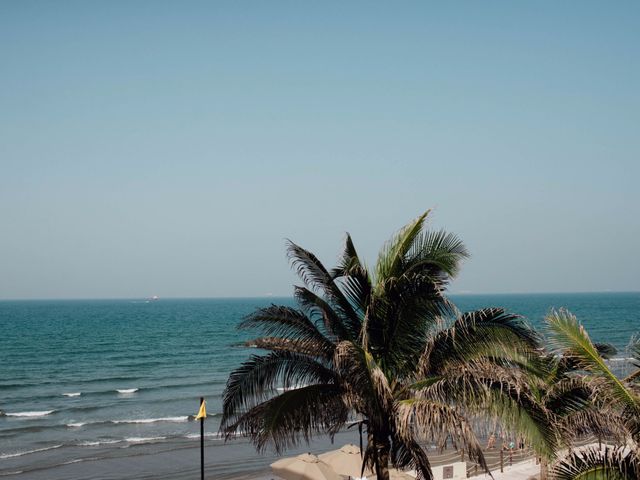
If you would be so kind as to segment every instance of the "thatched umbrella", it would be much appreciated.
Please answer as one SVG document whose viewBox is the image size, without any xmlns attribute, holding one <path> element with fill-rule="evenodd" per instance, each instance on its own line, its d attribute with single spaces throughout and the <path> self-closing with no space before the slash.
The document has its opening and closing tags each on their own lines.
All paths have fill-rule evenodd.
<svg viewBox="0 0 640 480">
<path fill-rule="evenodd" d="M 355 478 L 374 475 L 373 473 L 369 468 L 365 468 L 364 473 L 362 473 L 362 458 L 360 449 L 356 446 L 351 444 L 346 444 L 342 448 L 319 455 L 320 459 L 325 462 L 333 468 L 333 470 L 339 474 Z"/>
<path fill-rule="evenodd" d="M 295 457 L 284 458 L 273 463 L 271 467 L 274 473 L 286 480 L 343 480 L 329 465 L 322 461 L 317 456 L 310 454 L 303 454 Z"/>
</svg>

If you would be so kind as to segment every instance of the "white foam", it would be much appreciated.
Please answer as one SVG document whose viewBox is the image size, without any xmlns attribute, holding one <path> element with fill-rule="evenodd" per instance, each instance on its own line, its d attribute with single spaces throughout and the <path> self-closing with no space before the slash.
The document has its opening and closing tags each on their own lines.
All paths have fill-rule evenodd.
<svg viewBox="0 0 640 480">
<path fill-rule="evenodd" d="M 136 388 L 133 388 L 129 389 L 117 389 L 116 391 L 121 394 L 129 394 L 137 392 L 140 389 Z"/>
<path fill-rule="evenodd" d="M 142 419 L 120 420 L 115 420 L 110 423 L 116 424 L 144 424 L 160 422 L 184 422 L 188 421 L 189 417 L 187 416 L 179 416 L 175 417 L 168 417 L 156 418 Z"/>
<path fill-rule="evenodd" d="M 612 363 L 629 362 L 630 362 L 634 360 L 634 358 L 630 357 L 612 357 L 614 358 L 606 359 L 604 360 L 610 362 Z"/>
<path fill-rule="evenodd" d="M 213 432 L 209 433 L 205 433 L 205 435 L 204 435 L 206 438 L 223 439 L 223 435 L 219 434 L 221 433 L 216 433 Z M 198 439 L 200 438 L 200 434 L 188 434 L 183 438 L 192 439 Z"/>
<path fill-rule="evenodd" d="M 167 437 L 159 436 L 157 437 L 133 437 L 125 438 L 125 441 L 131 443 L 144 443 L 158 441 L 167 439 L 165 438 Z"/>
<path fill-rule="evenodd" d="M 78 428 L 83 426 L 87 424 L 87 422 L 79 422 L 77 423 L 70 423 L 66 424 L 67 427 L 74 428 Z"/>
<path fill-rule="evenodd" d="M 77 397 L 81 396 L 81 392 L 73 392 L 71 393 L 63 393 L 62 395 L 66 397 Z"/>
<path fill-rule="evenodd" d="M 32 411 L 22 412 L 10 413 L 6 413 L 6 416 L 15 417 L 40 417 L 48 415 L 54 412 L 56 410 L 49 410 L 47 411 Z"/>
<path fill-rule="evenodd" d="M 0 459 L 4 459 L 18 457 L 39 452 L 41 452 L 59 448 L 62 447 L 62 444 L 58 444 L 60 445 L 56 445 L 49 447 L 26 451 L 7 454 L 0 454 Z"/>
<path fill-rule="evenodd" d="M 77 445 L 81 446 L 96 446 L 106 444 L 113 444 L 122 442 L 122 440 L 105 440 L 101 441 L 88 441 L 82 442 Z"/>
</svg>

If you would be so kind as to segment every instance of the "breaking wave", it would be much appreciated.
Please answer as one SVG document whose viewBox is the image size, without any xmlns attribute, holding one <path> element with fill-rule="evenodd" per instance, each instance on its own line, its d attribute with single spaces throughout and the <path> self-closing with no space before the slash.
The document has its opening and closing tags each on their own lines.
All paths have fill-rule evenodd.
<svg viewBox="0 0 640 480">
<path fill-rule="evenodd" d="M 56 410 L 48 410 L 46 411 L 31 411 L 21 412 L 9 413 L 5 413 L 6 416 L 11 417 L 17 417 L 32 418 L 45 416 L 49 415 L 55 411 Z"/>
<path fill-rule="evenodd" d="M 0 454 L 0 459 L 5 459 L 23 456 L 26 455 L 50 450 L 59 448 L 63 446 L 62 444 L 53 446 L 19 452 L 3 454 Z"/>
</svg>

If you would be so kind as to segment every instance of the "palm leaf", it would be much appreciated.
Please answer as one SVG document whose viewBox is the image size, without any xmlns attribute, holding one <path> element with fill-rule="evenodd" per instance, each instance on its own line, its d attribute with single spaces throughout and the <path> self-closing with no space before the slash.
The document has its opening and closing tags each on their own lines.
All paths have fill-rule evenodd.
<svg viewBox="0 0 640 480">
<path fill-rule="evenodd" d="M 416 471 L 416 480 L 433 480 L 433 475 L 428 457 L 423 449 L 412 435 L 406 436 L 398 435 L 394 435 L 391 452 L 391 459 L 394 466 L 400 470 L 406 470 L 411 469 Z"/>
<path fill-rule="evenodd" d="M 430 212 L 429 209 L 415 220 L 405 226 L 393 237 L 384 245 L 380 252 L 376 265 L 376 277 L 378 280 L 399 276 L 400 268 L 408 251 L 412 248 L 413 243 L 418 236 L 423 227 L 426 218 Z"/>
<path fill-rule="evenodd" d="M 453 278 L 458 274 L 460 266 L 462 260 L 469 257 L 469 253 L 461 240 L 454 234 L 442 230 L 438 231 L 425 231 L 417 236 L 407 257 L 406 262 L 406 272 L 412 274 L 417 273 L 425 275 L 432 275 L 439 278 L 443 273 L 447 278 Z"/>
<path fill-rule="evenodd" d="M 317 315 L 321 320 L 325 330 L 336 339 L 343 340 L 348 340 L 352 338 L 350 330 L 345 326 L 343 320 L 331 307 L 326 301 L 308 289 L 303 287 L 296 286 L 294 289 L 294 296 L 302 308 L 308 312 L 311 317 Z"/>
<path fill-rule="evenodd" d="M 287 351 L 275 351 L 267 355 L 261 356 L 253 356 L 230 374 L 223 397 L 223 407 L 222 428 L 234 421 L 240 411 L 250 408 L 272 396 L 278 387 L 288 387 L 302 384 L 317 383 L 336 384 L 340 381 L 333 371 L 317 361 L 314 357 Z"/>
<path fill-rule="evenodd" d="M 593 447 L 584 449 L 576 450 L 556 463 L 552 468 L 552 475 L 555 480 L 586 480 L 597 479 L 620 480 L 637 480 L 640 476 L 640 460 L 636 452 L 628 451 L 623 448 L 606 448 L 602 450 Z"/>
<path fill-rule="evenodd" d="M 552 335 L 552 341 L 558 346 L 569 353 L 573 358 L 577 360 L 581 368 L 599 376 L 607 382 L 615 399 L 627 407 L 637 411 L 640 410 L 640 399 L 631 392 L 610 370 L 589 337 L 583 326 L 578 322 L 576 317 L 566 310 L 562 309 L 558 311 L 551 311 L 546 320 Z"/>
<path fill-rule="evenodd" d="M 292 242 L 288 240 L 287 247 L 287 252 L 293 267 L 299 276 L 311 290 L 317 289 L 323 292 L 328 302 L 338 313 L 344 320 L 345 327 L 349 328 L 352 337 L 356 338 L 360 330 L 360 317 L 346 298 L 331 274 L 324 266 L 315 255 Z"/>
<path fill-rule="evenodd" d="M 431 339 L 424 352 L 420 361 L 421 371 L 425 374 L 436 374 L 444 369 L 449 362 L 469 361 L 477 358 L 502 357 L 516 361 L 521 360 L 522 366 L 533 367 L 537 356 L 533 354 L 540 344 L 540 339 L 537 333 L 526 324 L 519 315 L 509 313 L 499 308 L 488 308 L 462 314 L 454 323 L 436 333 Z"/>
<path fill-rule="evenodd" d="M 287 391 L 271 399 L 261 403 L 240 416 L 235 422 L 222 427 L 228 439 L 239 431 L 250 437 L 259 451 L 263 451 L 270 443 L 278 454 L 285 449 L 296 446 L 303 440 L 308 443 L 315 433 L 327 433 L 332 436 L 340 430 L 346 423 L 348 419 L 348 409 L 341 399 L 342 391 L 338 385 L 315 384 Z"/>
<path fill-rule="evenodd" d="M 334 347 L 332 342 L 321 332 L 310 318 L 303 312 L 290 307 L 282 306 L 272 305 L 268 307 L 259 309 L 247 317 L 239 324 L 238 328 L 243 329 L 255 329 L 260 331 L 266 336 L 290 339 L 294 339 L 299 342 L 309 342 L 320 347 L 320 351 L 328 352 L 332 353 Z"/>
<path fill-rule="evenodd" d="M 443 434 L 457 438 L 465 447 L 470 458 L 475 460 L 484 470 L 489 471 L 480 445 L 471 426 L 463 414 L 448 404 L 432 400 L 414 398 L 398 402 L 397 411 L 397 425 L 401 437 L 410 438 L 415 434 L 431 439 L 439 438 Z"/>
</svg>

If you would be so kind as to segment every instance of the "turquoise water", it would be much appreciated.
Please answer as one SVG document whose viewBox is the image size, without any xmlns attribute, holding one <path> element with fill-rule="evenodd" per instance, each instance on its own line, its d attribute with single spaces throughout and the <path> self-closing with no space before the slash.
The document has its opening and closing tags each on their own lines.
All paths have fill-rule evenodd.
<svg viewBox="0 0 640 480">
<path fill-rule="evenodd" d="M 256 457 L 251 446 L 242 441 L 226 446 L 217 436 L 222 393 L 229 372 L 245 358 L 257 351 L 236 346 L 250 336 L 235 329 L 238 322 L 257 307 L 272 303 L 291 303 L 290 299 L 249 299 L 61 301 L 0 301 L 0 407 L 7 415 L 0 418 L 0 474 L 15 478 L 178 478 L 197 468 L 196 456 L 192 451 L 197 447 L 198 425 L 187 417 L 197 412 L 199 396 L 206 396 L 210 418 L 205 422 L 208 437 L 210 471 L 232 476 L 264 468 L 270 457 Z M 459 309 L 465 311 L 488 306 L 501 306 L 525 316 L 535 326 L 541 326 L 544 314 L 552 307 L 567 307 L 582 320 L 594 340 L 614 343 L 622 358 L 631 335 L 640 330 L 640 293 L 604 293 L 600 294 L 534 295 L 485 295 L 452 297 Z M 182 450 L 190 453 L 186 456 L 174 453 Z"/>
</svg>

